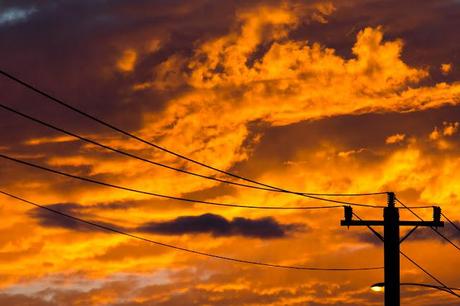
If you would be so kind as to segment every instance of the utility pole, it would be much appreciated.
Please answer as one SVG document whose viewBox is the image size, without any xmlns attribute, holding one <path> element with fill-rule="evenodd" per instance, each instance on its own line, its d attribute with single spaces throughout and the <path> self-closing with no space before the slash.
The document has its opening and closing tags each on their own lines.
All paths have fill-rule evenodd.
<svg viewBox="0 0 460 306">
<path fill-rule="evenodd" d="M 444 222 L 440 221 L 441 213 L 441 208 L 433 206 L 433 221 L 399 221 L 399 210 L 395 205 L 395 194 L 392 192 L 388 192 L 388 206 L 383 208 L 383 220 L 353 220 L 353 211 L 351 206 L 344 206 L 345 212 L 344 220 L 340 221 L 342 226 L 366 226 L 380 239 L 384 242 L 384 282 L 385 306 L 400 306 L 400 244 L 414 232 L 419 226 L 440 227 L 444 227 Z M 415 226 L 400 240 L 399 226 Z M 383 237 L 370 226 L 383 226 L 384 237 Z"/>
</svg>

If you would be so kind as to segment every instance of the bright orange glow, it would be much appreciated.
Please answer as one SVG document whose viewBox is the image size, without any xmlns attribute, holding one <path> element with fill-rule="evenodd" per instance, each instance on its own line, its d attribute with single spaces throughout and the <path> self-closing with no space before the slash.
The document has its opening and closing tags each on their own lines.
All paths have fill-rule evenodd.
<svg viewBox="0 0 460 306">
<path fill-rule="evenodd" d="M 219 1 L 185 1 L 153 1 L 120 3 L 79 1 L 74 6 L 39 4 L 35 12 L 13 20 L 0 11 L 0 33 L 10 41 L 0 52 L 6 68 L 53 95 L 139 137 L 209 165 L 268 184 L 292 190 L 315 193 L 357 193 L 395 191 L 399 199 L 413 206 L 439 205 L 454 222 L 460 221 L 460 137 L 460 76 L 457 37 L 460 20 L 434 14 L 460 12 L 459 4 L 436 5 L 424 0 L 413 13 L 407 1 L 392 1 L 375 6 L 366 1 Z M 203 257 L 96 230 L 72 220 L 59 218 L 0 194 L 0 291 L 0 305 L 375 305 L 384 287 L 369 287 L 373 280 L 383 279 L 383 270 L 350 272 L 296 271 L 259 267 Z M 341 228 L 342 207 L 325 210 L 261 210 L 205 205 L 114 189 L 48 173 L 0 159 L 0 189 L 55 209 L 164 243 L 225 256 L 284 265 L 320 267 L 364 267 L 384 265 L 382 247 L 365 228 Z M 151 161 L 217 179 L 203 179 L 118 154 L 28 121 L 6 111 L 0 112 L 2 129 L 0 153 L 103 182 L 165 195 L 219 203 L 285 207 L 339 205 L 284 193 L 245 188 L 218 182 L 222 180 L 247 183 L 200 166 L 124 136 L 2 79 L 0 93 L 3 103 L 72 132 Z M 452 246 L 419 229 L 403 243 L 405 252 L 450 286 L 458 287 L 459 254 Z M 454 298 L 435 291 L 425 295 L 408 294 L 402 290 L 403 305 L 450 305 Z M 401 278 L 416 282 L 426 281 L 423 272 L 401 259 Z M 336 198 L 332 199 L 385 206 L 386 195 Z M 363 218 L 382 219 L 382 210 L 356 206 L 354 211 Z M 458 244 L 458 232 L 447 226 L 441 231 Z M 432 209 L 416 210 L 423 219 L 432 219 Z M 36 28 L 51 37 L 38 43 Z M 400 209 L 401 218 L 416 220 L 409 212 Z M 410 11 L 410 18 L 402 18 L 401 13 Z M 50 18 L 50 10 L 60 18 Z"/>
<path fill-rule="evenodd" d="M 117 62 L 117 68 L 121 71 L 125 72 L 129 72 L 133 70 L 134 68 L 135 62 L 136 64 L 137 55 L 136 51 L 131 49 L 127 49 L 129 50 L 124 51 L 122 56 L 121 57 Z"/>
<path fill-rule="evenodd" d="M 371 289 L 372 291 L 377 292 L 384 292 L 384 286 L 372 286 Z"/>
</svg>

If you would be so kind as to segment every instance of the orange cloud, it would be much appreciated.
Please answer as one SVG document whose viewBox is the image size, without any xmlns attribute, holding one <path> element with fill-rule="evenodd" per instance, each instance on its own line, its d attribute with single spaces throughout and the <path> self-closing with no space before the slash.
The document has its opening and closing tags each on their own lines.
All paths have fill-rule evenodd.
<svg viewBox="0 0 460 306">
<path fill-rule="evenodd" d="M 306 6 L 304 11 L 284 4 L 276 7 L 264 5 L 238 11 L 233 25 L 227 33 L 197 41 L 190 56 L 180 53 L 171 55 L 153 68 L 153 78 L 132 86 L 133 92 L 152 90 L 166 95 L 168 101 L 163 109 L 144 114 L 137 134 L 216 167 L 230 169 L 250 161 L 246 174 L 266 182 L 293 189 L 314 192 L 360 192 L 398 190 L 410 204 L 442 203 L 458 219 L 460 211 L 453 203 L 460 197 L 457 148 L 452 136 L 458 132 L 458 122 L 445 123 L 430 134 L 432 140 L 449 140 L 449 146 L 431 148 L 424 130 L 424 139 L 405 140 L 405 134 L 387 133 L 386 143 L 401 143 L 397 146 L 386 146 L 377 138 L 382 147 L 368 149 L 365 143 L 351 147 L 324 137 L 315 144 L 301 134 L 290 135 L 296 142 L 309 143 L 306 149 L 297 149 L 287 157 L 274 156 L 262 160 L 251 159 L 254 147 L 261 142 L 262 132 L 254 133 L 249 126 L 259 124 L 273 128 L 337 116 L 376 113 L 421 111 L 460 103 L 460 83 L 441 83 L 431 86 L 421 82 L 429 75 L 427 70 L 407 64 L 401 57 L 404 45 L 402 40 L 385 40 L 382 28 L 364 28 L 357 34 L 350 59 L 340 55 L 335 50 L 314 42 L 295 40 L 290 35 L 307 15 L 309 21 L 324 23 L 335 9 L 331 4 Z M 247 304 L 262 300 L 268 304 L 292 305 L 322 302 L 361 305 L 372 299 L 367 294 L 370 279 L 381 279 L 381 272 L 333 276 L 327 273 L 305 274 L 248 267 L 158 248 L 100 232 L 91 234 L 41 226 L 32 213 L 8 198 L 3 197 L 0 209 L 7 216 L 0 229 L 10 234 L 0 239 L 0 258 L 4 263 L 1 285 L 5 292 L 14 292 L 21 283 L 30 291 L 40 282 L 62 304 L 116 303 L 120 300 L 175 305 L 194 304 Z M 243 237 L 210 238 L 208 234 L 158 237 L 148 234 L 153 239 L 212 253 L 282 264 L 322 266 L 378 265 L 382 260 L 381 250 L 365 242 L 357 241 L 352 231 L 337 227 L 343 211 L 338 209 L 325 212 L 279 212 L 275 217 L 280 223 L 306 223 L 311 230 L 271 242 L 249 240 Z M 220 202 L 294 206 L 319 203 L 290 195 L 224 187 L 220 185 L 110 154 L 91 145 L 82 145 L 73 151 L 55 152 L 50 156 L 32 151 L 27 156 L 71 172 L 113 183 L 160 193 L 210 199 Z M 175 202 L 75 182 L 13 166 L 5 170 L 21 179 L 9 178 L 8 187 L 17 193 L 46 204 L 74 201 L 84 206 L 83 213 L 97 217 L 99 221 L 129 227 L 185 215 L 218 214 L 230 219 L 240 216 L 259 218 L 266 216 L 266 212 L 237 209 L 219 209 Z M 206 174 L 212 173 L 131 141 L 100 135 L 91 135 L 95 139 L 157 161 Z M 139 61 L 137 51 L 127 49 L 116 64 L 120 71 L 131 72 Z M 447 246 L 430 241 L 409 243 L 411 254 L 417 254 L 416 245 L 447 254 Z M 447 269 L 458 264 L 459 259 L 449 256 L 436 271 L 453 282 L 456 276 Z M 44 138 L 31 139 L 27 144 L 38 150 L 40 144 L 68 142 L 66 137 Z M 381 210 L 359 210 L 368 217 L 381 218 Z M 44 280 L 49 275 L 63 275 L 58 281 L 49 285 Z M 385 197 L 361 200 L 375 204 L 385 204 Z M 152 41 L 147 48 L 149 52 L 157 52 L 160 43 Z M 79 291 L 74 288 L 81 283 L 91 283 L 90 289 Z M 64 294 L 58 291 L 70 283 L 74 291 Z M 403 266 L 403 275 L 415 277 L 409 267 Z M 287 148 L 275 143 L 281 156 Z M 113 283 L 120 274 L 130 276 Z"/>
<path fill-rule="evenodd" d="M 459 126 L 459 122 L 455 122 L 451 123 L 447 122 L 443 122 L 444 127 L 443 130 L 443 135 L 446 136 L 451 136 L 455 134 L 458 130 Z"/>
<path fill-rule="evenodd" d="M 296 122 L 346 114 L 359 114 L 373 112 L 416 111 L 458 103 L 460 98 L 460 84 L 439 83 L 433 86 L 416 86 L 429 74 L 426 70 L 409 66 L 401 60 L 402 40 L 384 41 L 381 28 L 366 28 L 359 32 L 352 50 L 355 58 L 345 59 L 336 54 L 334 50 L 319 45 L 287 39 L 289 32 L 297 27 L 298 15 L 284 7 L 263 7 L 256 10 L 244 11 L 237 16 L 238 23 L 230 33 L 198 44 L 190 59 L 175 53 L 156 68 L 155 89 L 168 91 L 184 85 L 189 86 L 189 90 L 169 101 L 165 111 L 145 115 L 142 135 L 158 135 L 166 147 L 175 147 L 179 151 L 201 160 L 211 162 L 216 154 L 223 157 L 215 162 L 220 168 L 227 168 L 239 161 L 246 159 L 249 153 L 243 146 L 248 136 L 247 126 L 250 122 L 263 121 L 275 126 L 291 124 Z M 267 51 L 258 58 L 255 54 L 260 44 L 272 42 Z"/>
<path fill-rule="evenodd" d="M 131 72 L 134 68 L 137 58 L 137 52 L 132 49 L 128 49 L 124 51 L 122 55 L 118 60 L 116 64 L 118 69 L 123 72 Z"/>
<path fill-rule="evenodd" d="M 433 131 L 429 134 L 429 139 L 432 140 L 437 140 L 439 139 L 441 135 L 437 127 L 435 127 Z"/>
<path fill-rule="evenodd" d="M 445 64 L 441 64 L 440 68 L 441 72 L 445 75 L 449 74 L 452 70 L 452 65 L 451 63 L 447 63 Z"/>
<path fill-rule="evenodd" d="M 73 137 L 65 135 L 65 136 L 50 137 L 46 137 L 40 138 L 30 139 L 25 142 L 25 144 L 30 145 L 39 145 L 49 143 L 53 143 L 70 142 L 75 141 L 77 140 Z"/>
<path fill-rule="evenodd" d="M 404 134 L 394 134 L 396 135 L 392 135 L 386 138 L 385 143 L 390 144 L 392 144 L 400 142 L 404 140 L 406 135 Z"/>
</svg>

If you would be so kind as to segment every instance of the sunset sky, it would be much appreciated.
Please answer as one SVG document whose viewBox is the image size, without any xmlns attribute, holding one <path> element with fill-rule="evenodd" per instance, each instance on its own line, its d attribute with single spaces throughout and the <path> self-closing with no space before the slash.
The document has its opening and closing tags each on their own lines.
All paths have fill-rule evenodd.
<svg viewBox="0 0 460 306">
<path fill-rule="evenodd" d="M 56 1 L 0 0 L 0 68 L 79 109 L 150 142 L 216 168 L 285 189 L 313 193 L 361 193 L 394 191 L 401 201 L 412 206 L 439 205 L 450 219 L 460 226 L 460 0 L 351 0 L 219 1 L 213 0 Z M 383 294 L 370 291 L 369 285 L 383 281 L 383 270 L 359 271 L 314 271 L 282 269 L 238 263 L 187 253 L 97 229 L 0 194 L 0 305 L 54 306 L 59 305 L 322 305 L 383 305 Z M 383 267 L 383 246 L 366 227 L 342 227 L 343 208 L 308 210 L 269 210 L 211 206 L 119 190 L 65 177 L 0 158 L 0 190 L 73 216 L 167 244 L 221 256 L 280 265 L 327 268 Z M 0 154 L 82 177 L 149 192 L 204 201 L 259 206 L 326 206 L 334 204 L 285 193 L 251 189 L 193 176 L 126 157 L 46 127 L 0 108 Z M 0 74 L 0 103 L 63 129 L 114 148 L 179 169 L 234 182 L 251 184 L 210 170 L 132 139 L 58 104 Z M 400 246 L 403 252 L 450 287 L 460 287 L 460 252 L 427 228 L 418 230 Z M 444 292 L 416 287 L 401 287 L 402 305 L 459 305 L 459 299 Z M 401 282 L 437 284 L 419 269 L 401 257 Z M 386 194 L 332 199 L 386 206 Z M 361 218 L 382 219 L 382 209 L 353 207 Z M 440 231 L 460 247 L 460 232 L 447 223 Z M 432 209 L 416 209 L 425 220 L 432 219 Z M 401 219 L 416 220 L 409 212 L 400 210 Z"/>
</svg>

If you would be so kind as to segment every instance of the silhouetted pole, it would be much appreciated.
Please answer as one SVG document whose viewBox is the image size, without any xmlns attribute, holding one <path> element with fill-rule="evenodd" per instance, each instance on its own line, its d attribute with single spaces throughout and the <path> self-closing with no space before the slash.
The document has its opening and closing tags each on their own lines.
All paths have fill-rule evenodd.
<svg viewBox="0 0 460 306">
<path fill-rule="evenodd" d="M 384 207 L 384 279 L 385 287 L 384 291 L 385 297 L 385 305 L 400 306 L 400 256 L 399 227 L 399 215 L 398 208 L 395 207 L 395 197 L 394 193 L 390 192 L 388 194 L 388 207 Z"/>
<path fill-rule="evenodd" d="M 433 206 L 433 221 L 400 221 L 398 208 L 395 207 L 395 194 L 392 192 L 388 192 L 388 206 L 384 208 L 383 216 L 385 220 L 353 220 L 353 211 L 351 206 L 344 206 L 344 220 L 340 221 L 342 226 L 367 226 L 378 238 L 384 242 L 384 268 L 385 302 L 385 306 L 400 306 L 400 244 L 414 232 L 419 226 L 444 227 L 444 222 L 440 221 L 441 211 L 439 207 Z M 415 226 L 400 240 L 399 226 Z M 384 237 L 373 229 L 372 226 L 384 226 Z"/>
</svg>

